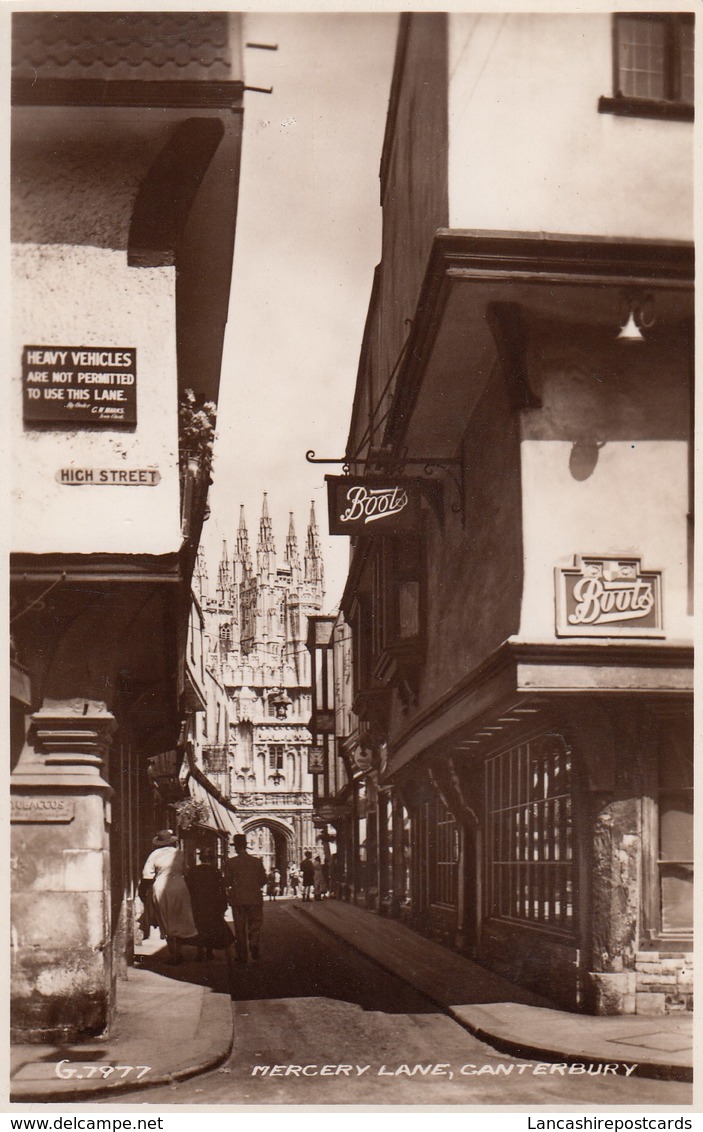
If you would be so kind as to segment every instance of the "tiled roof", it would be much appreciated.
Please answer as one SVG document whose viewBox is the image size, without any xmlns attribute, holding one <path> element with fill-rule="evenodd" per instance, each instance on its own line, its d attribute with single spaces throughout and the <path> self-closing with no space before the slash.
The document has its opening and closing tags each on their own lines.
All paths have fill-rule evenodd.
<svg viewBox="0 0 703 1132">
<path fill-rule="evenodd" d="M 229 81 L 242 77 L 232 71 L 231 21 L 227 13 L 210 12 L 192 13 L 79 13 L 24 12 L 14 14 L 12 22 L 12 77 L 35 79 L 186 80 Z"/>
</svg>

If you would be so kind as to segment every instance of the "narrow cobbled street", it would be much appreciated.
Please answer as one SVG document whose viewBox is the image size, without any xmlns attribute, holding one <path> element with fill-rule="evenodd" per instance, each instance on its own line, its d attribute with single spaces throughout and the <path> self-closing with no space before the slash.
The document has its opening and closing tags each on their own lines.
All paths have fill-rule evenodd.
<svg viewBox="0 0 703 1132">
<path fill-rule="evenodd" d="M 566 1066 L 540 1066 L 537 1061 L 503 1055 L 478 1040 L 411 987 L 386 972 L 306 917 L 305 906 L 290 900 L 267 901 L 260 961 L 247 967 L 236 965 L 231 969 L 235 1046 L 227 1063 L 214 1070 L 182 1082 L 121 1095 L 120 1103 L 148 1105 L 396 1105 L 581 1105 L 588 1106 L 689 1105 L 691 1086 L 678 1082 L 569 1071 Z M 142 961 L 168 978 L 208 984 L 218 993 L 227 994 L 230 975 L 221 953 L 210 963 L 185 962 L 175 969 L 164 965 L 165 948 Z"/>
</svg>

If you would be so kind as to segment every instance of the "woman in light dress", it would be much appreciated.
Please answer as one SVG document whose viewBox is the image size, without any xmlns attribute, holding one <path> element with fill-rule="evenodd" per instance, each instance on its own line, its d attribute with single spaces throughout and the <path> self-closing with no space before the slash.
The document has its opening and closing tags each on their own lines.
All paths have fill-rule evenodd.
<svg viewBox="0 0 703 1132">
<path fill-rule="evenodd" d="M 162 934 L 166 938 L 170 962 L 175 964 L 181 962 L 181 943 L 185 941 L 196 945 L 198 934 L 193 917 L 190 897 L 184 875 L 184 857 L 178 846 L 178 841 L 172 830 L 161 830 L 153 840 L 153 849 L 144 865 L 142 876 L 145 881 L 153 881 L 152 892 L 153 909 L 158 926 Z"/>
<path fill-rule="evenodd" d="M 319 856 L 315 858 L 313 863 L 314 867 L 314 892 L 315 900 L 321 900 L 323 896 L 327 893 L 328 889 L 327 883 L 322 862 Z"/>
</svg>

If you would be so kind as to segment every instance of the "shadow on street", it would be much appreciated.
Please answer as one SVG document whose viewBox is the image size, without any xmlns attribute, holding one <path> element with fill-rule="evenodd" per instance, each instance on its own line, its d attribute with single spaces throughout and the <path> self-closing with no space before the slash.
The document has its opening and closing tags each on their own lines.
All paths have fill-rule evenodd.
<svg viewBox="0 0 703 1132">
<path fill-rule="evenodd" d="M 296 907 L 297 900 L 266 901 L 261 942 L 261 959 L 246 966 L 235 962 L 233 947 L 226 957 L 224 951 L 216 951 L 212 961 L 195 962 L 195 948 L 184 946 L 184 961 L 176 966 L 168 965 L 165 941 L 154 950 L 154 943 L 159 934 L 153 928 L 151 939 L 137 959 L 140 966 L 154 971 L 167 978 L 207 986 L 216 992 L 229 993 L 234 1002 L 273 999 L 306 998 L 329 998 L 356 1004 L 365 1009 L 397 1014 L 436 1013 L 437 1007 L 411 987 L 381 969 L 340 940 L 306 918 Z"/>
</svg>

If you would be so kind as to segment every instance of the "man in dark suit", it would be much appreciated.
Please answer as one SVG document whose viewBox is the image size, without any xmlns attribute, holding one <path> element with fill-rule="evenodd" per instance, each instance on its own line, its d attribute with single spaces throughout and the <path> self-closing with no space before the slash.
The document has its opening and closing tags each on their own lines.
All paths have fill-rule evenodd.
<svg viewBox="0 0 703 1132">
<path fill-rule="evenodd" d="M 259 958 L 259 943 L 263 917 L 263 887 L 266 883 L 266 874 L 263 863 L 260 858 L 249 855 L 245 835 L 234 835 L 233 842 L 235 856 L 228 859 L 225 868 L 225 876 L 228 898 L 232 909 L 235 938 L 235 952 L 237 962 L 246 963 L 249 956 L 255 960 Z"/>
</svg>

